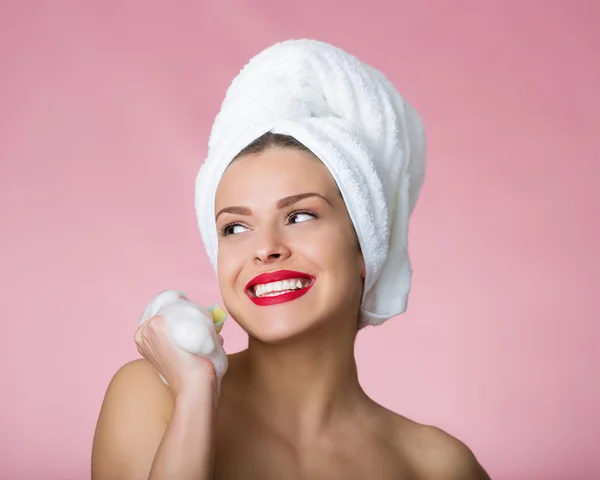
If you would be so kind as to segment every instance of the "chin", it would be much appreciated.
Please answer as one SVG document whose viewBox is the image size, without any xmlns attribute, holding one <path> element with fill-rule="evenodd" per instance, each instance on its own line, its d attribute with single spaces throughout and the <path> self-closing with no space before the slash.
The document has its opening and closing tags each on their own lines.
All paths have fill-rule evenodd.
<svg viewBox="0 0 600 480">
<path fill-rule="evenodd" d="M 292 306 L 292 303 L 264 307 L 249 306 L 237 310 L 237 315 L 231 315 L 247 334 L 263 343 L 272 344 L 287 343 L 317 329 L 325 324 L 328 315 L 316 313 L 313 308 L 307 309 L 297 305 Z"/>
</svg>

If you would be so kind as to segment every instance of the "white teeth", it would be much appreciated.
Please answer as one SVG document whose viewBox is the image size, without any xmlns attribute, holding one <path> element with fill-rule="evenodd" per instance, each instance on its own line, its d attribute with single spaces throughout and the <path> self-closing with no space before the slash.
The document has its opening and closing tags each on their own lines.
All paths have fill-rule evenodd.
<svg viewBox="0 0 600 480">
<path fill-rule="evenodd" d="M 292 279 L 269 283 L 267 284 L 259 284 L 254 286 L 254 293 L 256 297 L 260 297 L 268 295 L 271 296 L 279 295 L 288 291 L 304 288 L 306 286 L 311 282 L 307 279 L 301 279 Z"/>
</svg>

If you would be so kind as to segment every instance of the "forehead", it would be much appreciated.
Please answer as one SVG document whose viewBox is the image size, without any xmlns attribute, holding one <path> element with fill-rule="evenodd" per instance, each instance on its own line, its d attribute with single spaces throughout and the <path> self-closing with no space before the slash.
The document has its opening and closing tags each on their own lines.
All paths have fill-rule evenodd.
<svg viewBox="0 0 600 480">
<path fill-rule="evenodd" d="M 308 152 L 292 148 L 270 148 L 260 153 L 250 155 L 236 159 L 225 171 L 217 188 L 215 203 L 216 209 L 231 205 L 249 205 L 256 202 L 276 200 L 286 196 L 308 192 L 314 192 L 329 196 L 338 191 L 334 180 L 326 166 L 316 157 Z"/>
</svg>

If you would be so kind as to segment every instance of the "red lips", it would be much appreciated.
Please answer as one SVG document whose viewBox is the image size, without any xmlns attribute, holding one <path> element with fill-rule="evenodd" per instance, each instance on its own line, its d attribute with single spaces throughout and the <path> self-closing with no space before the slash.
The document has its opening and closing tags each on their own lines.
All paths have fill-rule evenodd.
<svg viewBox="0 0 600 480">
<path fill-rule="evenodd" d="M 245 291 L 252 302 L 259 306 L 266 306 L 288 302 L 299 298 L 307 293 L 314 284 L 315 277 L 306 273 L 288 270 L 279 270 L 272 272 L 265 272 L 253 278 L 246 286 Z M 310 279 L 311 283 L 306 287 L 286 293 L 273 296 L 257 297 L 253 294 L 252 287 L 258 284 L 263 284 L 291 279 L 300 278 Z"/>
</svg>

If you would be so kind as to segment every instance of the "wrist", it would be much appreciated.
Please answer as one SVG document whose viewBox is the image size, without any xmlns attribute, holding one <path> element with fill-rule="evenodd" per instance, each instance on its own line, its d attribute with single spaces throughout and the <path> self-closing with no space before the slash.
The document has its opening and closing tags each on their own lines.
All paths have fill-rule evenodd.
<svg viewBox="0 0 600 480">
<path fill-rule="evenodd" d="M 203 429 L 206 428 L 213 429 L 218 409 L 218 405 L 216 393 L 207 390 L 191 392 L 191 391 L 182 392 L 176 396 L 171 419 L 178 418 L 185 424 L 190 427 Z"/>
<path fill-rule="evenodd" d="M 188 382 L 180 387 L 175 396 L 175 404 L 184 407 L 200 407 L 208 405 L 215 405 L 217 400 L 216 390 L 217 390 L 216 380 L 198 380 L 200 381 Z"/>
</svg>

